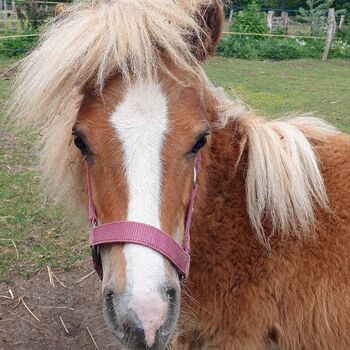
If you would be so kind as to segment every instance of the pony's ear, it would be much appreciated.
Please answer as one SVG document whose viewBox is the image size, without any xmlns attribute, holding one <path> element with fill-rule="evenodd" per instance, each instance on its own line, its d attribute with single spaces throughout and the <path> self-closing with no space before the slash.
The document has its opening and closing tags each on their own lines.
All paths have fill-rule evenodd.
<svg viewBox="0 0 350 350">
<path fill-rule="evenodd" d="M 198 37 L 193 44 L 193 52 L 199 61 L 203 61 L 212 56 L 220 39 L 224 20 L 223 8 L 221 2 L 218 0 L 213 0 L 209 5 L 204 7 L 200 12 L 198 20 L 203 32 L 199 41 Z"/>
</svg>

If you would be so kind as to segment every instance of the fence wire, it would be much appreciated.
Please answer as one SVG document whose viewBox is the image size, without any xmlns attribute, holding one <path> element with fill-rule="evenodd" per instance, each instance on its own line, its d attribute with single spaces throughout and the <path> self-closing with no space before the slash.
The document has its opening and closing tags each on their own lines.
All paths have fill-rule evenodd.
<svg viewBox="0 0 350 350">
<path fill-rule="evenodd" d="M 289 35 L 279 34 L 259 33 L 254 33 L 234 32 L 222 32 L 222 34 L 226 35 L 230 35 L 249 36 L 255 36 L 274 37 L 290 38 L 292 39 L 296 38 L 311 39 L 315 39 L 324 40 L 327 38 L 325 37 L 321 37 L 302 35 Z"/>
</svg>

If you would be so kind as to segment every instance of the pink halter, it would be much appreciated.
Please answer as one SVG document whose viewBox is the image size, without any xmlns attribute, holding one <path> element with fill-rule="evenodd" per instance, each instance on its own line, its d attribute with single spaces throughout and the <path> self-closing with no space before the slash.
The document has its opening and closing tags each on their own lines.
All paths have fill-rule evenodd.
<svg viewBox="0 0 350 350">
<path fill-rule="evenodd" d="M 193 171 L 193 181 L 191 191 L 191 195 L 186 217 L 184 239 L 181 247 L 176 241 L 163 231 L 155 227 L 142 223 L 130 221 L 119 221 L 98 225 L 96 212 L 92 201 L 91 184 L 88 166 L 86 161 L 89 219 L 92 226 L 90 236 L 89 243 L 92 250 L 93 266 L 102 280 L 103 273 L 99 247 L 101 244 L 120 243 L 131 243 L 143 245 L 155 250 L 164 256 L 171 262 L 178 272 L 180 278 L 184 278 L 188 276 L 190 261 L 190 257 L 189 253 L 190 247 L 190 226 L 194 202 L 197 191 L 197 176 L 200 169 L 201 157 L 199 152 L 195 160 L 195 165 Z"/>
</svg>

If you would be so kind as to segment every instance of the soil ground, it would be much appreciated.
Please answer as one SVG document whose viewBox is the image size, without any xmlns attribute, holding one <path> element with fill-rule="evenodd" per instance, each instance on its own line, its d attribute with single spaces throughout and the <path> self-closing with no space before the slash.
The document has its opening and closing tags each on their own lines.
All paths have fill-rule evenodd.
<svg viewBox="0 0 350 350">
<path fill-rule="evenodd" d="M 74 350 L 83 349 L 116 349 L 111 336 L 103 319 L 100 292 L 100 280 L 95 272 L 82 281 L 78 280 L 92 272 L 91 261 L 87 260 L 69 272 L 54 271 L 55 276 L 63 283 L 65 288 L 54 278 L 54 287 L 50 283 L 48 272 L 43 269 L 39 273 L 28 279 L 21 277 L 14 277 L 7 283 L 0 283 L 0 350 L 55 350 L 70 349 Z M 9 289 L 13 292 L 14 299 L 10 297 Z M 21 297 L 30 310 L 29 312 L 23 303 Z"/>
</svg>

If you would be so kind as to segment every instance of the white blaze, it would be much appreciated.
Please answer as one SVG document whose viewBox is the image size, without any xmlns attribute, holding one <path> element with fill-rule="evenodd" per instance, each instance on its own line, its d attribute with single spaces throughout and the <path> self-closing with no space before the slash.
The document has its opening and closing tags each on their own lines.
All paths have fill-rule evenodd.
<svg viewBox="0 0 350 350">
<path fill-rule="evenodd" d="M 152 82 L 143 82 L 139 81 L 130 86 L 123 100 L 111 117 L 111 122 L 116 131 L 117 136 L 123 147 L 125 168 L 127 180 L 129 197 L 127 216 L 127 221 L 136 221 L 144 223 L 160 228 L 160 212 L 162 169 L 161 152 L 163 143 L 168 127 L 167 101 L 159 84 Z M 154 341 L 155 333 L 162 323 L 166 312 L 166 302 L 162 301 L 159 294 L 159 288 L 164 280 L 164 261 L 162 255 L 151 249 L 143 246 L 132 244 L 125 244 L 123 249 L 126 262 L 126 274 L 128 291 L 131 295 L 129 307 L 133 308 L 142 323 L 147 343 L 151 347 Z"/>
</svg>

